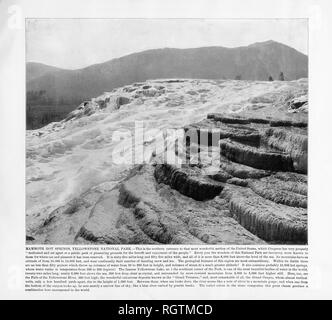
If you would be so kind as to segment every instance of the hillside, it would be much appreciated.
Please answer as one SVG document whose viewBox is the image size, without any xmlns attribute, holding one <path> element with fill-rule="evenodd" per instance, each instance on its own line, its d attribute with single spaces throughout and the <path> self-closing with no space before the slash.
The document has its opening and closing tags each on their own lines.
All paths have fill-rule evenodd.
<svg viewBox="0 0 332 320">
<path fill-rule="evenodd" d="M 245 80 L 267 80 L 270 75 L 277 80 L 281 70 L 285 76 L 285 80 L 292 80 L 307 77 L 308 67 L 308 60 L 307 56 L 286 45 L 272 41 L 257 43 L 244 47 L 233 48 L 217 47 L 206 47 L 190 49 L 176 49 L 170 48 L 149 50 L 132 54 L 116 59 L 77 70 L 65 70 L 34 63 L 27 63 L 27 91 L 46 91 L 41 102 L 54 105 L 65 104 L 69 105 L 76 104 L 121 86 L 150 79 L 177 78 L 222 79 L 234 79 L 239 76 Z"/>
<path fill-rule="evenodd" d="M 41 77 L 48 73 L 52 73 L 63 70 L 63 69 L 58 68 L 53 66 L 50 66 L 45 64 L 33 62 L 29 62 L 26 66 L 26 78 L 27 82 Z"/>
</svg>

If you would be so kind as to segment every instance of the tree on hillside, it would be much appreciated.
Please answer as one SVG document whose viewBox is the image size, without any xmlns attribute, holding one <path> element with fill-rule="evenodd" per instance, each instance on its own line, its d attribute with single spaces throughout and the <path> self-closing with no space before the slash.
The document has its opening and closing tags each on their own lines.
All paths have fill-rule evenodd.
<svg viewBox="0 0 332 320">
<path fill-rule="evenodd" d="M 31 105 L 38 105 L 45 104 L 47 100 L 46 91 L 44 90 L 35 91 L 31 90 L 33 91 L 27 91 L 26 98 L 28 104 Z"/>
<path fill-rule="evenodd" d="M 271 75 L 268 77 L 268 81 L 274 81 L 273 77 Z"/>
<path fill-rule="evenodd" d="M 236 75 L 235 80 L 241 80 L 242 78 L 242 76 L 240 75 Z"/>
<path fill-rule="evenodd" d="M 279 76 L 279 80 L 282 81 L 286 80 L 284 79 L 284 75 L 283 72 L 280 72 Z"/>
</svg>

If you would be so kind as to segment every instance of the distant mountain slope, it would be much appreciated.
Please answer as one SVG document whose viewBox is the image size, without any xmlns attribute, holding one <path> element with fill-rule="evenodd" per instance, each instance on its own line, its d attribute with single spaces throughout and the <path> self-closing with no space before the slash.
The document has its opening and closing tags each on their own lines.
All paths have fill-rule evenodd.
<svg viewBox="0 0 332 320">
<path fill-rule="evenodd" d="M 29 81 L 35 79 L 44 75 L 50 72 L 55 72 L 64 69 L 62 69 L 44 64 L 35 62 L 28 62 L 26 66 L 26 71 L 27 81 Z"/>
<path fill-rule="evenodd" d="M 34 91 L 45 90 L 45 94 L 48 100 L 56 103 L 77 103 L 118 87 L 135 82 L 144 81 L 148 79 L 167 78 L 177 78 L 234 79 L 240 75 L 242 79 L 253 80 L 267 80 L 270 75 L 276 80 L 281 70 L 284 74 L 286 80 L 290 80 L 307 77 L 308 69 L 308 57 L 289 46 L 273 41 L 267 41 L 250 45 L 246 47 L 231 48 L 217 47 L 206 47 L 190 49 L 176 49 L 170 48 L 149 50 L 132 54 L 103 63 L 76 70 L 66 70 L 33 63 L 27 63 L 27 91 Z"/>
</svg>

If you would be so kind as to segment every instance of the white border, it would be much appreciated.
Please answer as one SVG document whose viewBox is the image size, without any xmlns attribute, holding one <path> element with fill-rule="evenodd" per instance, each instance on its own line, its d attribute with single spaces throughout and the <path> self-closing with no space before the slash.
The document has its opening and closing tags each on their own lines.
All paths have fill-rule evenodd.
<svg viewBox="0 0 332 320">
<path fill-rule="evenodd" d="M 175 299 L 179 298 L 192 299 L 254 299 L 302 299 L 331 298 L 332 289 L 331 228 L 332 224 L 331 169 L 330 161 L 332 154 L 329 141 L 331 122 L 330 118 L 332 107 L 329 100 L 331 73 L 327 68 L 331 66 L 331 48 L 329 44 L 332 18 L 328 16 L 331 8 L 328 1 L 292 0 L 269 1 L 265 0 L 233 0 L 229 1 L 213 0 L 171 0 L 167 1 L 147 0 L 123 0 L 119 1 L 101 0 L 71 0 L 46 1 L 42 0 L 0 2 L 0 140 L 1 159 L 0 165 L 0 297 L 7 299 L 14 298 L 40 298 L 44 299 L 65 298 L 73 298 L 72 294 L 50 293 L 46 296 L 42 293 L 31 294 L 23 291 L 23 277 L 25 233 L 25 212 L 24 208 L 25 190 L 24 184 L 25 168 L 25 51 L 24 18 L 29 17 L 80 18 L 202 18 L 206 19 L 237 18 L 309 18 L 309 104 L 310 108 L 309 117 L 309 230 L 311 289 L 203 289 L 197 290 L 175 289 L 154 289 L 142 290 L 136 289 L 106 290 L 85 294 L 75 294 L 76 299 L 113 299 Z M 19 20 L 13 21 L 13 13 L 18 11 L 22 14 Z"/>
</svg>

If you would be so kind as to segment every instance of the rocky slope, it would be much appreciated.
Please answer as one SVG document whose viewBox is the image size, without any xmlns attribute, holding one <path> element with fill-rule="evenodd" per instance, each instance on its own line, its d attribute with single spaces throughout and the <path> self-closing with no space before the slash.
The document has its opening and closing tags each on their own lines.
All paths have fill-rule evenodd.
<svg viewBox="0 0 332 320">
<path fill-rule="evenodd" d="M 170 79 L 135 83 L 106 93 L 80 105 L 61 122 L 50 124 L 39 130 L 27 131 L 27 167 L 26 171 L 27 241 L 33 243 L 72 244 L 118 244 L 228 244 L 307 243 L 307 79 L 286 82 L 203 80 Z M 141 144 L 135 143 L 142 137 Z"/>
</svg>

